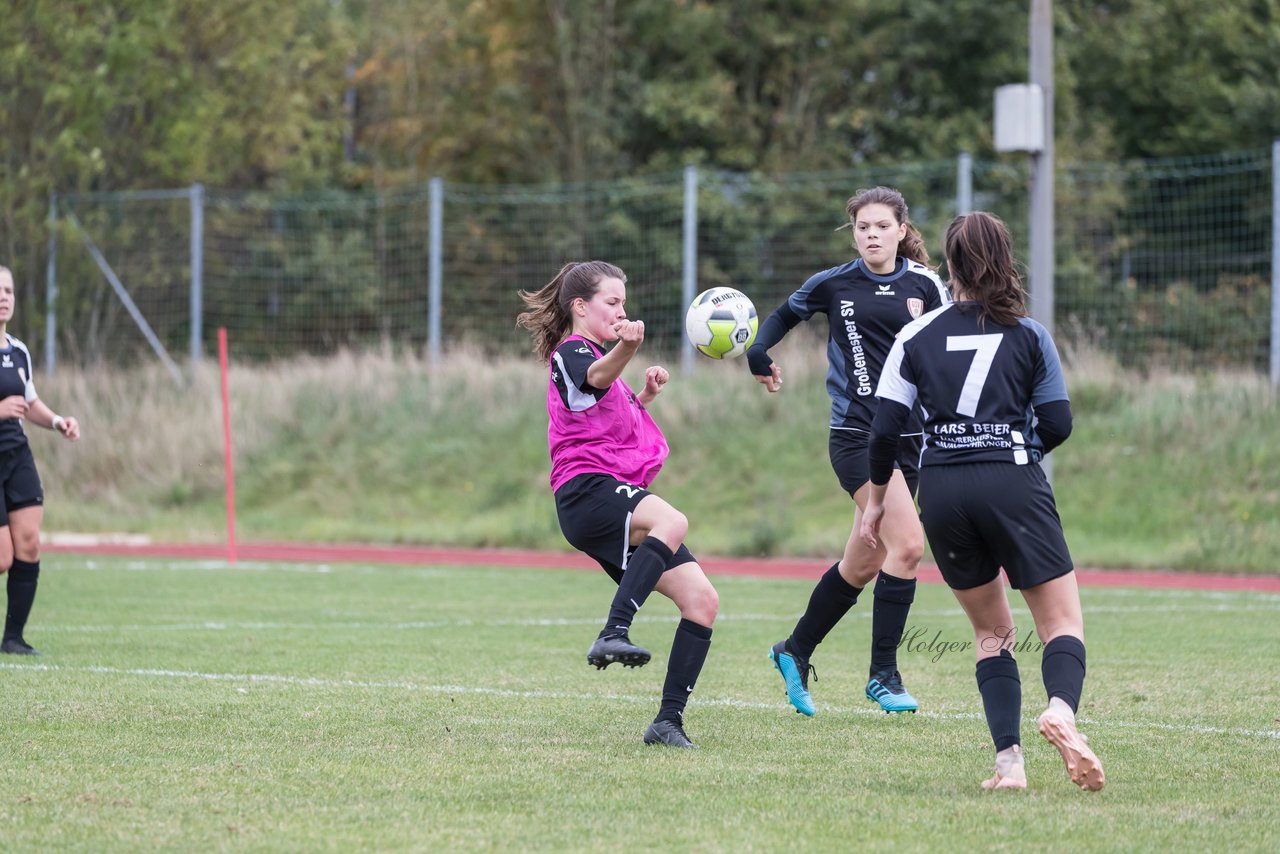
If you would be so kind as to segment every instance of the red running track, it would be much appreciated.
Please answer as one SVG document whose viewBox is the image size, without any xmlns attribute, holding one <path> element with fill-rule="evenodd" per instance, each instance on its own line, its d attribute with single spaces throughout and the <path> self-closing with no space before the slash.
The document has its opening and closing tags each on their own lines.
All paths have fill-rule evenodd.
<svg viewBox="0 0 1280 854">
<path fill-rule="evenodd" d="M 473 565 L 598 570 L 596 563 L 579 553 L 561 553 L 511 549 L 339 544 L 239 543 L 236 550 L 238 560 L 328 563 L 378 563 L 420 565 Z M 1081 586 L 1154 588 L 1223 591 L 1247 591 L 1280 593 L 1280 577 L 1224 575 L 1166 571 L 1077 569 Z M 819 559 L 701 557 L 699 561 L 708 574 L 816 580 L 829 565 Z M 214 544 L 126 544 L 108 543 L 79 545 L 47 543 L 41 547 L 47 552 L 54 552 L 143 557 L 162 557 L 226 560 L 227 547 Z M 922 563 L 918 577 L 921 582 L 942 583 L 937 566 Z"/>
</svg>

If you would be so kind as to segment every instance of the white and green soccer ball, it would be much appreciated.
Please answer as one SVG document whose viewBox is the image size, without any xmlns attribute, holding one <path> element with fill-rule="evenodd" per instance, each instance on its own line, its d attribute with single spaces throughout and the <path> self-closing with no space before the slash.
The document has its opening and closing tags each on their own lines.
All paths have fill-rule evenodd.
<svg viewBox="0 0 1280 854">
<path fill-rule="evenodd" d="M 743 355 L 753 342 L 758 328 L 757 312 L 751 300 L 739 290 L 728 287 L 715 287 L 703 291 L 693 300 L 686 314 L 685 323 L 687 336 L 696 349 L 704 355 L 714 359 L 734 358 Z"/>
</svg>

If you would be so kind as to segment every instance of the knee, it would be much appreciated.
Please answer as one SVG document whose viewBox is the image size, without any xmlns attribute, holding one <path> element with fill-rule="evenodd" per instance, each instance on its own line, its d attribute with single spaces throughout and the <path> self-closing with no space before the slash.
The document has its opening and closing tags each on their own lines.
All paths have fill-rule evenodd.
<svg viewBox="0 0 1280 854">
<path fill-rule="evenodd" d="M 688 598 L 681 609 L 681 616 L 690 621 L 711 628 L 718 614 L 719 596 L 714 587 L 709 582 L 703 585 Z"/>
<path fill-rule="evenodd" d="M 682 513 L 674 509 L 669 513 L 664 515 L 650 530 L 650 535 L 664 542 L 673 552 L 683 544 L 688 531 L 688 518 Z"/>
<path fill-rule="evenodd" d="M 22 560 L 34 563 L 40 559 L 40 541 L 38 532 L 28 533 L 15 535 L 13 542 L 13 553 Z M 11 565 L 12 556 L 8 559 Z"/>
<path fill-rule="evenodd" d="M 838 572 L 847 583 L 856 588 L 864 588 L 876 578 L 881 568 L 881 561 L 877 555 L 871 554 L 871 560 L 842 559 L 838 565 Z"/>
<path fill-rule="evenodd" d="M 979 659 L 996 655 L 1002 650 L 1013 650 L 1017 642 L 1017 629 L 1014 625 L 1002 626 L 997 625 L 989 626 L 980 626 L 974 625 L 974 629 L 976 654 Z"/>
<path fill-rule="evenodd" d="M 899 543 L 895 543 L 891 548 L 891 556 L 899 566 L 904 566 L 913 568 L 917 567 L 924 555 L 924 539 L 922 534 L 917 533 L 909 536 Z"/>
</svg>

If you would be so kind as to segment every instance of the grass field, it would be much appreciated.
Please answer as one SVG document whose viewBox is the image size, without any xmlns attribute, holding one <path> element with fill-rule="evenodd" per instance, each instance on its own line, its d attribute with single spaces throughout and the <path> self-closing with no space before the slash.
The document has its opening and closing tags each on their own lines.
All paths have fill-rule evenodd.
<svg viewBox="0 0 1280 854">
<path fill-rule="evenodd" d="M 1276 776 L 1280 763 L 1280 595 L 1088 588 L 1084 591 L 1090 659 L 1081 726 L 1107 767 L 1107 789 L 1097 794 L 1078 791 L 1033 726 L 1043 702 L 1035 645 L 1019 653 L 1025 696 L 1023 733 L 1031 786 L 1025 793 L 982 793 L 993 758 L 974 683 L 972 653 L 941 646 L 968 640 L 967 624 L 945 587 L 922 584 L 899 660 L 922 714 L 885 717 L 863 700 L 870 610 L 861 602 L 815 655 L 817 717 L 792 714 L 765 651 L 788 632 L 809 594 L 810 582 L 716 576 L 722 604 L 712 651 L 685 720 L 697 752 L 644 746 L 640 735 L 655 712 L 676 610 L 659 596 L 643 609 L 632 636 L 656 652 L 646 669 L 594 671 L 583 658 L 607 605 L 611 589 L 603 573 L 486 567 L 260 564 L 107 559 L 48 555 L 28 638 L 47 653 L 40 659 L 2 658 L 0 676 L 10 720 L 0 733 L 0 848 L 6 851 L 265 850 L 757 850 L 1183 850 L 1272 851 L 1280 847 Z M 1015 614 L 1029 637 L 1030 621 L 1015 595 Z"/>
<path fill-rule="evenodd" d="M 235 455 L 237 530 L 242 540 L 411 544 L 566 549 L 547 487 L 545 369 L 532 359 L 494 359 L 477 352 L 455 352 L 435 367 L 413 353 L 339 352 L 330 358 L 241 365 L 234 361 L 230 379 Z M 1076 427 L 1070 440 L 1053 454 L 1055 491 L 1074 559 L 1082 566 L 1278 574 L 1280 567 L 1280 400 L 1261 377 L 1136 375 L 1096 355 L 1074 354 L 1067 364 Z M 744 364 L 701 361 L 692 374 L 679 371 L 652 409 L 673 449 L 654 489 L 690 517 L 699 553 L 750 556 L 810 556 L 822 561 L 842 552 L 851 524 L 851 503 L 839 488 L 826 455 L 830 401 L 824 389 L 826 365 L 821 342 L 796 333 L 774 354 L 786 371 L 787 391 L 771 396 L 750 379 Z M 180 389 L 160 367 L 80 373 L 63 369 L 39 385 L 50 403 L 82 420 L 84 440 L 70 445 L 46 431 L 30 431 L 46 494 L 46 531 L 146 534 L 158 542 L 220 542 L 226 531 L 222 423 L 216 372 L 208 368 Z"/>
</svg>

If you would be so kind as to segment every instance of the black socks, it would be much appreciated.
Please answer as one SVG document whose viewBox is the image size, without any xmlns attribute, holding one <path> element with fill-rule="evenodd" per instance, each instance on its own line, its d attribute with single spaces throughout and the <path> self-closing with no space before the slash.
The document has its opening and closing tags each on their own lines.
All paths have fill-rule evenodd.
<svg viewBox="0 0 1280 854">
<path fill-rule="evenodd" d="M 856 602 L 862 588 L 853 587 L 839 574 L 838 562 L 830 567 L 819 580 L 812 593 L 806 610 L 797 623 L 789 640 L 788 648 L 792 654 L 802 659 L 807 660 L 833 627 L 837 624 Z"/>
<path fill-rule="evenodd" d="M 983 702 L 987 722 L 997 752 L 1020 743 L 1021 684 L 1016 661 L 1007 650 L 1002 650 L 998 656 L 978 661 L 976 667 L 977 683 Z"/>
<path fill-rule="evenodd" d="M 712 629 L 681 618 L 676 630 L 664 683 L 660 708 L 657 719 L 680 723 L 689 696 L 695 686 L 711 645 Z"/>
<path fill-rule="evenodd" d="M 3 634 L 3 640 L 20 640 L 34 601 L 40 568 L 39 561 L 29 562 L 15 558 L 7 576 L 7 587 L 8 605 Z"/>
<path fill-rule="evenodd" d="M 1042 654 L 1042 676 L 1048 698 L 1059 697 L 1069 705 L 1073 713 L 1077 711 L 1086 670 L 1086 657 L 1084 643 L 1076 637 L 1065 635 L 1054 638 L 1046 645 Z"/>
<path fill-rule="evenodd" d="M 872 647 L 870 675 L 874 676 L 882 671 L 897 671 L 897 649 L 900 644 L 916 589 L 916 579 L 907 580 L 888 575 L 882 571 L 878 575 L 874 591 L 874 600 L 872 620 Z"/>
<path fill-rule="evenodd" d="M 673 552 L 660 540 L 649 535 L 632 553 L 612 603 L 605 627 L 599 636 L 622 634 L 629 629 L 636 613 L 656 586 L 673 557 Z"/>
</svg>

